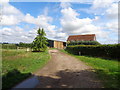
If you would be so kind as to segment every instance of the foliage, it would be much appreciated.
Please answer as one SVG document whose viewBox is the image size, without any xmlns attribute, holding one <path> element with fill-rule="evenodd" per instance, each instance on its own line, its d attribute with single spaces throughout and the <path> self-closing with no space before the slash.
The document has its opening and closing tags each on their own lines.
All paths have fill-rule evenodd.
<svg viewBox="0 0 120 90">
<path fill-rule="evenodd" d="M 32 43 L 25 43 L 21 42 L 17 45 L 20 47 L 31 48 L 32 47 Z"/>
<path fill-rule="evenodd" d="M 27 77 L 29 76 L 28 73 L 32 73 L 41 68 L 47 63 L 50 58 L 50 54 L 49 56 L 48 51 L 42 52 L 26 52 L 26 51 L 22 49 L 23 50 L 8 49 L 10 50 L 3 49 L 2 52 L 2 76 L 4 77 L 3 79 L 4 83 L 3 81 L 4 88 L 9 88 L 14 85 L 16 85 L 19 81 L 20 83 L 22 79 L 23 80 Z M 18 73 L 15 71 L 13 70 L 15 69 L 19 71 Z"/>
<path fill-rule="evenodd" d="M 119 52 L 120 48 L 120 44 L 115 44 L 111 45 L 113 44 L 110 44 L 106 45 L 78 45 L 68 46 L 66 49 L 68 52 L 73 54 L 80 55 L 78 54 L 90 56 L 100 57 L 114 59 L 118 59 L 119 61 L 120 57 L 120 54 L 119 56 L 120 50 Z"/>
<path fill-rule="evenodd" d="M 7 89 L 5 88 L 9 89 L 14 86 L 15 83 L 19 83 L 21 81 L 27 78 L 33 74 L 29 73 L 22 73 L 18 70 L 16 69 L 14 69 L 10 71 L 2 77 L 3 82 L 2 83 L 2 89 Z"/>
<path fill-rule="evenodd" d="M 99 79 L 101 79 L 102 82 L 105 88 L 119 88 L 119 81 L 120 71 L 119 66 L 120 62 L 118 61 L 110 60 L 99 58 L 84 56 L 80 56 L 71 54 L 64 50 L 60 50 L 65 53 L 73 56 L 84 62 L 88 65 L 92 66 L 94 69 L 94 71 L 97 75 Z"/>
<path fill-rule="evenodd" d="M 47 38 L 44 36 L 46 36 L 46 32 L 45 34 L 44 29 L 40 29 L 39 27 L 37 34 L 38 34 L 36 38 L 34 39 L 32 48 L 33 48 L 34 51 L 45 51 L 47 48 L 47 43 L 48 45 Z"/>
<path fill-rule="evenodd" d="M 17 45 L 15 44 L 2 44 L 2 49 L 17 49 Z"/>
<path fill-rule="evenodd" d="M 26 48 L 31 48 L 32 47 L 32 43 L 25 43 L 21 42 L 18 44 L 14 44 L 6 43 L 0 44 L 2 45 L 2 49 L 17 49 L 17 47 L 21 48 L 19 47 Z"/>
<path fill-rule="evenodd" d="M 68 44 L 68 46 L 71 45 L 100 45 L 100 43 L 96 41 L 70 41 L 72 42 L 68 42 L 67 46 Z"/>
</svg>

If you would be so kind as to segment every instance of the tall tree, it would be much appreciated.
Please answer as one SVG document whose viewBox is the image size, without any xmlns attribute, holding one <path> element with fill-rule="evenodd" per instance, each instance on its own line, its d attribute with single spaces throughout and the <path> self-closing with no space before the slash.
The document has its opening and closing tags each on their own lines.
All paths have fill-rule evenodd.
<svg viewBox="0 0 120 90">
<path fill-rule="evenodd" d="M 39 28 L 37 32 L 38 35 L 37 36 L 34 40 L 33 43 L 33 48 L 32 46 L 34 52 L 35 51 L 45 51 L 47 48 L 47 43 L 48 45 L 47 38 L 44 36 L 46 36 L 46 32 L 45 34 L 43 27 L 42 29 Z"/>
</svg>

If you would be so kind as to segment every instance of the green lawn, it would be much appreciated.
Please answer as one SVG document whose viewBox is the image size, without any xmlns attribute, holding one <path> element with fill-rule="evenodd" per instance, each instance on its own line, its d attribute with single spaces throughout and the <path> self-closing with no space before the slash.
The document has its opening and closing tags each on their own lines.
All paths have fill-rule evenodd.
<svg viewBox="0 0 120 90">
<path fill-rule="evenodd" d="M 3 49 L 2 52 L 2 68 L 3 84 L 3 88 L 9 88 L 15 85 L 26 78 L 30 76 L 32 73 L 41 68 L 47 63 L 50 58 L 50 54 L 49 56 L 48 51 L 44 52 L 27 52 L 24 50 L 14 50 L 16 49 L 11 50 L 7 50 Z"/>
<path fill-rule="evenodd" d="M 99 78 L 100 78 L 103 83 L 105 88 L 119 88 L 118 80 L 119 78 L 118 77 L 120 76 L 120 72 L 119 68 L 120 62 L 112 60 L 108 60 L 99 58 L 91 57 L 84 56 L 80 56 L 69 54 L 70 55 L 71 55 L 86 63 L 86 64 L 92 66 L 95 70 L 95 74 L 96 72 Z M 66 51 L 62 50 L 61 51 L 68 54 Z"/>
</svg>

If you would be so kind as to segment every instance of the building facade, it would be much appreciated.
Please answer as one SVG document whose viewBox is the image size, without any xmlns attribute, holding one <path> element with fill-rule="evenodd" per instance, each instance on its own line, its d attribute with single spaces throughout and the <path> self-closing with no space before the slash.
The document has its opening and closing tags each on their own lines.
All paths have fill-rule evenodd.
<svg viewBox="0 0 120 90">
<path fill-rule="evenodd" d="M 52 48 L 63 49 L 66 47 L 66 42 L 54 40 L 48 40 L 48 47 Z"/>
</svg>

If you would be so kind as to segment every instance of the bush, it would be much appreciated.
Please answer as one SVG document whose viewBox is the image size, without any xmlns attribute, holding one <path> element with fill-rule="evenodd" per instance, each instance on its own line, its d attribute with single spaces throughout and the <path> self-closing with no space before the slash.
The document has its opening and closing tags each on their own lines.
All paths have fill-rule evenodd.
<svg viewBox="0 0 120 90">
<path fill-rule="evenodd" d="M 96 41 L 70 41 L 72 42 L 68 42 L 67 46 L 68 44 L 68 46 L 71 45 L 100 45 L 100 43 Z"/>
<path fill-rule="evenodd" d="M 108 45 L 74 45 L 66 47 L 66 50 L 70 53 L 74 54 L 79 55 L 79 53 L 80 51 L 81 55 L 85 55 L 92 56 L 101 57 L 113 59 L 120 59 L 120 54 L 119 56 L 120 50 L 119 52 L 120 48 L 120 44 L 113 44 L 115 45 L 110 44 Z"/>
</svg>

